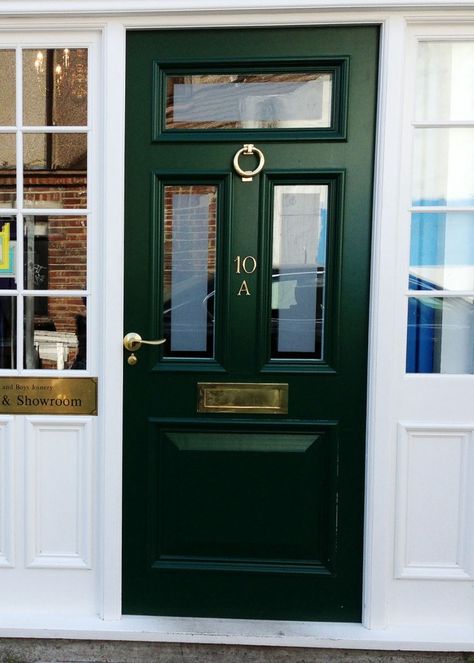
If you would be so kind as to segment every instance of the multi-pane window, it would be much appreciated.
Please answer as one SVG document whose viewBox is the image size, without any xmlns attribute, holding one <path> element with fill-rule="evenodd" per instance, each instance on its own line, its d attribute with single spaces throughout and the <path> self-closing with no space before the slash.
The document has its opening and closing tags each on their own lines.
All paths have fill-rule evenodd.
<svg viewBox="0 0 474 663">
<path fill-rule="evenodd" d="M 419 42 L 416 78 L 416 93 L 413 146 L 411 227 L 407 351 L 407 373 L 474 373 L 474 41 L 437 41 L 431 40 Z"/>
<path fill-rule="evenodd" d="M 89 213 L 87 177 L 88 128 L 88 50 L 81 48 L 19 48 L 0 50 L 0 369 L 85 369 L 87 350 L 87 232 Z"/>
</svg>

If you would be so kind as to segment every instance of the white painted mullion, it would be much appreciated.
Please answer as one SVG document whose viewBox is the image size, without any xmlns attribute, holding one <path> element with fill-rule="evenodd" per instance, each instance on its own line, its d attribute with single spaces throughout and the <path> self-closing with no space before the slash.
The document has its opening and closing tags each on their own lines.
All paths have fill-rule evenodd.
<svg viewBox="0 0 474 663">
<path fill-rule="evenodd" d="M 451 121 L 429 122 L 413 122 L 412 124 L 413 128 L 418 129 L 439 129 L 450 128 L 474 128 L 474 121 L 467 120 L 465 121 Z"/>
<path fill-rule="evenodd" d="M 20 210 L 24 215 L 45 216 L 86 216 L 90 213 L 88 208 L 70 208 L 66 209 L 60 208 L 41 208 L 23 208 Z"/>
<path fill-rule="evenodd" d="M 45 296 L 50 298 L 73 297 L 82 297 L 87 295 L 89 291 L 85 290 L 74 289 L 68 290 L 31 290 L 26 289 L 22 292 L 26 296 Z"/>
<path fill-rule="evenodd" d="M 87 233 L 86 253 L 87 261 L 86 282 L 87 346 L 87 369 L 90 375 L 98 375 L 97 358 L 98 353 L 97 340 L 100 336 L 100 330 L 98 326 L 98 259 L 98 219 L 101 218 L 98 211 L 99 203 L 98 198 L 100 189 L 99 184 L 100 168 L 98 164 L 99 158 L 97 120 L 99 113 L 98 57 L 97 42 L 90 44 L 87 51 L 88 67 L 88 89 L 87 122 L 88 129 L 87 144 Z"/>
<path fill-rule="evenodd" d="M 408 291 L 404 294 L 409 297 L 422 298 L 436 298 L 441 297 L 445 298 L 468 297 L 474 297 L 474 291 L 470 290 L 466 291 L 456 290 L 418 290 L 414 291 Z"/>
<path fill-rule="evenodd" d="M 46 125 L 44 126 L 34 126 L 22 127 L 23 133 L 30 133 L 34 134 L 39 133 L 66 134 L 71 133 L 88 133 L 90 129 L 86 126 L 57 126 Z"/>
<path fill-rule="evenodd" d="M 17 217 L 16 265 L 17 295 L 17 321 L 16 342 L 17 370 L 21 373 L 23 368 L 24 360 L 24 300 L 23 296 L 24 276 L 24 272 L 23 268 L 24 258 L 23 242 L 24 236 L 24 214 L 18 210 Z M 16 172 L 17 176 L 16 189 L 16 208 L 20 210 L 23 202 L 24 188 L 23 153 L 23 134 L 21 129 L 23 122 L 23 80 L 22 51 L 21 47 L 16 47 L 16 123 L 17 127 L 16 136 Z"/>
<path fill-rule="evenodd" d="M 454 207 L 456 206 L 415 206 L 411 207 L 409 211 L 418 214 L 429 214 L 438 213 L 442 214 L 447 213 L 474 213 L 474 206 Z"/>
</svg>

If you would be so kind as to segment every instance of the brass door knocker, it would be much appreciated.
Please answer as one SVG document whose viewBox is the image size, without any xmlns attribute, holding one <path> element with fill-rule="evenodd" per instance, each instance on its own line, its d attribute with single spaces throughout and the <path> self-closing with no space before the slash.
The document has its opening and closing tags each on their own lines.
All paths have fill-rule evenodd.
<svg viewBox="0 0 474 663">
<path fill-rule="evenodd" d="M 263 168 L 265 163 L 265 159 L 261 150 L 257 148 L 252 144 L 244 144 L 243 148 L 237 151 L 234 157 L 233 162 L 234 169 L 241 177 L 243 182 L 250 182 L 254 176 L 258 174 Z M 259 162 L 256 168 L 252 171 L 248 170 L 246 171 L 241 168 L 239 164 L 239 158 L 241 154 L 246 155 L 251 155 L 256 154 L 259 158 Z"/>
</svg>

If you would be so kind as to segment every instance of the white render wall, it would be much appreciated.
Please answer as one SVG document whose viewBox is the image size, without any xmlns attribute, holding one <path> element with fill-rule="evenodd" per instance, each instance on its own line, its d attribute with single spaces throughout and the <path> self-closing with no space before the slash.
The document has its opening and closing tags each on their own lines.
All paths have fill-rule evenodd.
<svg viewBox="0 0 474 663">
<path fill-rule="evenodd" d="M 59 43 L 66 30 L 74 33 L 74 43 L 94 44 L 95 83 L 99 91 L 92 107 L 97 140 L 92 151 L 97 229 L 90 256 L 92 283 L 91 375 L 99 376 L 99 417 L 1 417 L 0 427 L 0 636 L 69 637 L 333 647 L 474 650 L 474 375 L 405 375 L 406 284 L 408 272 L 412 109 L 417 38 L 429 36 L 474 39 L 474 2 L 337 2 L 338 11 L 332 11 L 335 3 L 307 0 L 295 4 L 263 0 L 258 4 L 245 2 L 130 0 L 44 0 L 39 9 L 34 1 L 0 1 L 0 42 Z M 121 440 L 122 334 L 124 61 L 126 29 L 160 27 L 360 23 L 381 23 L 382 33 L 375 192 L 369 385 L 363 625 L 137 617 L 120 616 L 121 549 Z"/>
</svg>

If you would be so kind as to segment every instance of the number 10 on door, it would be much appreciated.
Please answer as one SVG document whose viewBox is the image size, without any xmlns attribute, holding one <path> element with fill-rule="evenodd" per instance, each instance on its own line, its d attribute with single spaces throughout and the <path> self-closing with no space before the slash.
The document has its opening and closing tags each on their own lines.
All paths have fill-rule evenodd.
<svg viewBox="0 0 474 663">
<path fill-rule="evenodd" d="M 256 271 L 257 267 L 257 261 L 255 257 L 250 255 L 243 257 L 239 255 L 234 259 L 235 267 L 235 273 L 239 275 L 243 273 L 247 275 L 252 274 Z M 251 293 L 247 281 L 244 277 L 238 291 L 237 296 L 245 295 L 250 297 Z"/>
</svg>

